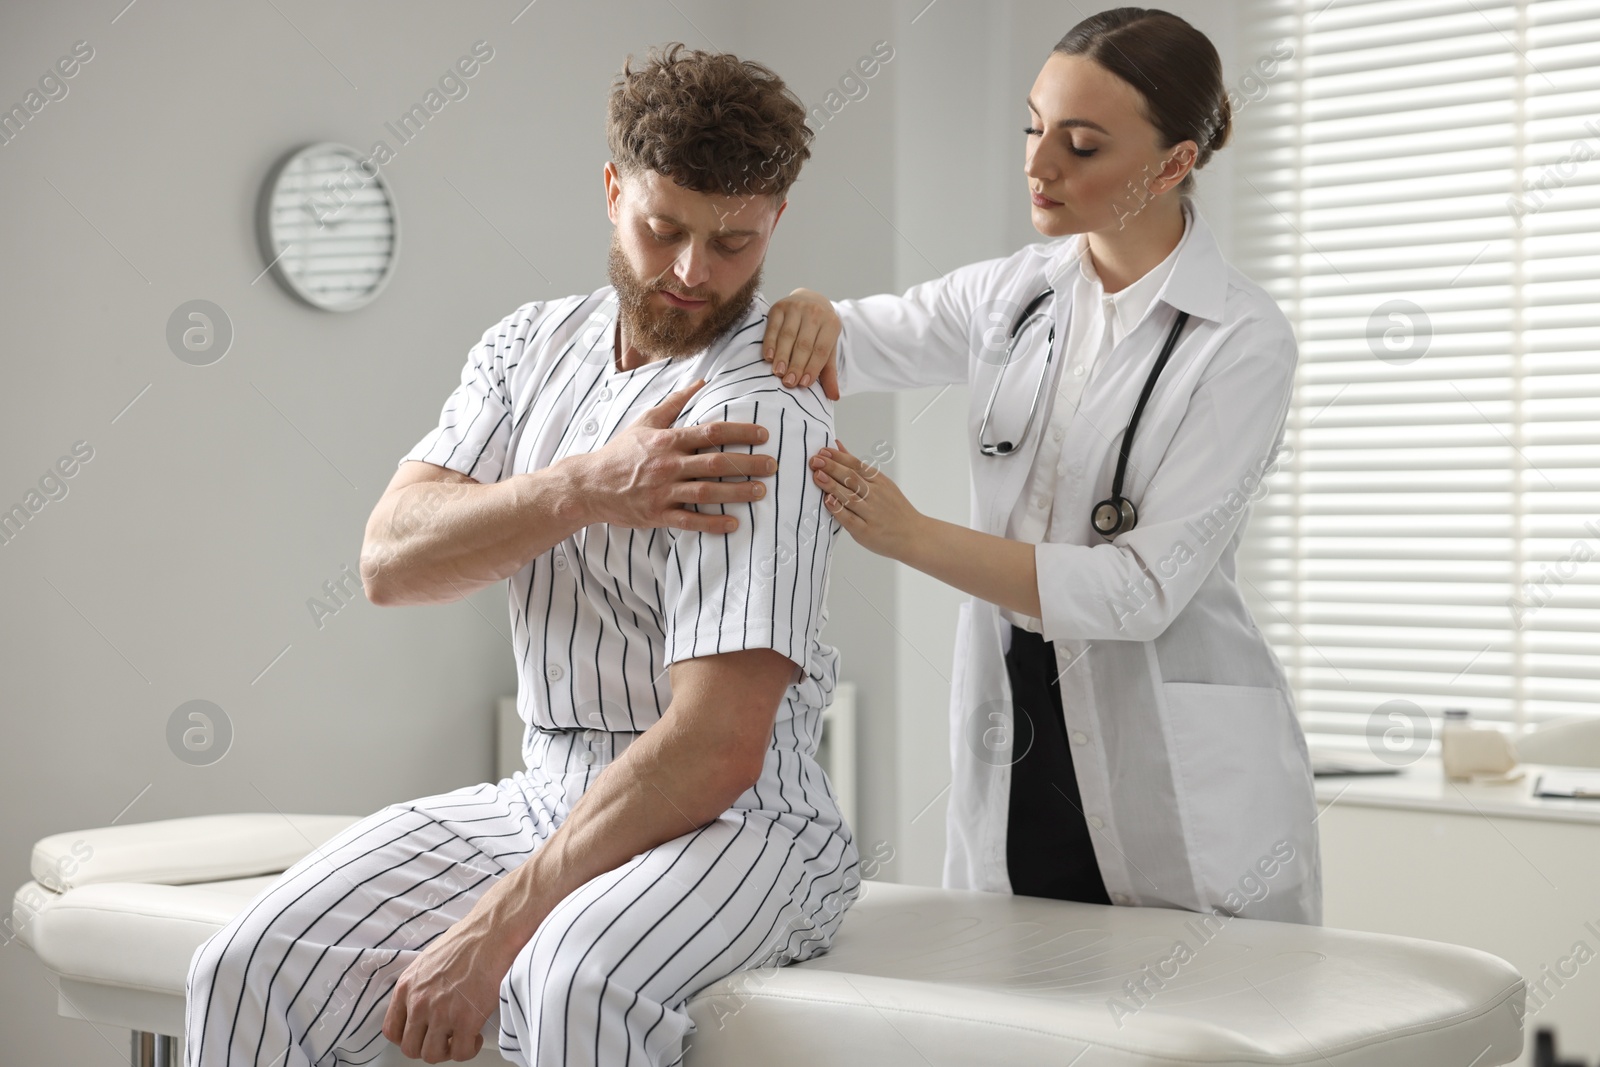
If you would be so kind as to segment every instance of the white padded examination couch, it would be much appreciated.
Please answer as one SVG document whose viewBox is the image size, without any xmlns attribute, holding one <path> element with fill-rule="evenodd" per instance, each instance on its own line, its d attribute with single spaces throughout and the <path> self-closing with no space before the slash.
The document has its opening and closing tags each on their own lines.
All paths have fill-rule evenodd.
<svg viewBox="0 0 1600 1067">
<path fill-rule="evenodd" d="M 1523 979 L 1507 962 L 1486 952 L 1444 943 L 1283 923 L 1212 917 L 1172 909 L 1113 907 L 867 882 L 828 953 L 805 963 L 738 975 L 701 991 L 691 1002 L 690 1067 L 869 1067 L 1024 1064 L 1132 1065 L 1263 1064 L 1484 1067 L 1510 1062 L 1522 1052 Z M 355 816 L 232 814 L 167 820 L 52 835 L 34 848 L 31 879 L 14 894 L 13 929 L 60 981 L 59 1014 L 133 1030 L 134 1067 L 181 1062 L 181 1035 L 187 967 L 195 949 L 302 856 L 352 822 Z M 479 1065 L 501 1063 L 490 1018 Z M 388 1044 L 379 1064 L 412 1064 Z M 1174 960 L 1179 940 L 1192 951 Z"/>
</svg>

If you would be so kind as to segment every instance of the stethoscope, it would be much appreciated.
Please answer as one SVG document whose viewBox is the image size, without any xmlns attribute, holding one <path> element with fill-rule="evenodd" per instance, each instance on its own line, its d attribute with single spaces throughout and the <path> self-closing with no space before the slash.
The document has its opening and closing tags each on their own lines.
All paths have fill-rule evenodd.
<svg viewBox="0 0 1600 1067">
<path fill-rule="evenodd" d="M 1133 503 L 1122 495 L 1126 469 L 1136 428 L 1147 402 L 1189 316 L 1187 312 L 1180 312 L 1147 379 L 1122 439 L 1110 497 L 1094 505 L 1090 519 L 1097 532 L 1110 539 L 1137 526 L 1137 512 Z M 1016 441 L 1005 440 L 991 444 L 987 442 L 987 430 L 1005 368 L 1011 362 L 1016 344 L 1024 328 L 1045 313 L 1036 311 L 1042 303 L 1053 294 L 1053 288 L 1048 288 L 1029 302 L 1013 325 L 1007 343 L 1005 360 L 1001 365 L 990 393 L 979 430 L 979 448 L 983 455 L 1003 457 L 1016 454 L 1018 444 L 1025 439 L 1034 419 L 1053 356 L 1054 322 L 1050 323 L 1045 359 L 1023 428 Z"/>
</svg>

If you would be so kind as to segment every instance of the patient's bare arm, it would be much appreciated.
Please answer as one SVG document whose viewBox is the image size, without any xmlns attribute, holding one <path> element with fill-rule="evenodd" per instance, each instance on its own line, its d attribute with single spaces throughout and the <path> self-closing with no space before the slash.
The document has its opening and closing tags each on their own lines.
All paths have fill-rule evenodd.
<svg viewBox="0 0 1600 1067">
<path fill-rule="evenodd" d="M 507 965 L 550 910 L 573 890 L 638 854 L 715 820 L 760 778 L 778 704 L 799 668 L 776 650 L 756 648 L 684 660 L 671 665 L 672 701 L 662 719 L 643 733 L 600 774 L 563 823 L 529 859 L 486 892 L 463 922 L 479 923 L 508 946 Z"/>
<path fill-rule="evenodd" d="M 671 666 L 673 699 L 666 712 L 597 777 L 562 824 L 532 856 L 485 891 L 467 915 L 434 938 L 399 978 L 384 1018 L 383 1033 L 413 1059 L 438 1035 L 446 1035 L 457 1060 L 476 1054 L 482 1045 L 481 1028 L 495 1009 L 497 988 L 518 954 L 557 903 L 578 887 L 649 849 L 713 821 L 760 778 L 777 707 L 798 666 L 770 649 L 750 649 L 681 661 Z"/>
<path fill-rule="evenodd" d="M 753 479 L 775 472 L 771 456 L 721 451 L 697 454 L 697 450 L 732 444 L 760 444 L 768 438 L 767 428 L 751 423 L 719 422 L 687 427 L 671 426 L 701 382 L 669 395 L 598 451 L 565 458 L 548 467 L 484 484 L 437 464 L 414 461 L 402 464 L 368 519 L 361 556 L 361 575 L 370 602 L 386 606 L 452 602 L 513 575 L 528 562 L 586 525 L 601 523 L 637 528 L 662 527 L 724 533 L 737 527 L 737 518 L 684 506 L 751 501 L 764 493 L 764 483 Z M 725 481 L 702 480 L 743 475 L 751 480 Z"/>
</svg>

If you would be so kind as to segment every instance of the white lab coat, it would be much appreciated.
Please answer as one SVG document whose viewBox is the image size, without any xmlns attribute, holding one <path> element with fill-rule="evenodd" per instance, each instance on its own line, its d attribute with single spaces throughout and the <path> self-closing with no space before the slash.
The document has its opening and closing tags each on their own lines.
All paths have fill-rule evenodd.
<svg viewBox="0 0 1600 1067">
<path fill-rule="evenodd" d="M 1095 365 L 1062 443 L 1052 523 L 1035 551 L 1044 638 L 1055 645 L 1066 726 L 1098 866 L 1113 902 L 1321 924 L 1321 872 L 1310 761 L 1286 676 L 1243 601 L 1235 579 L 1235 554 L 1250 507 L 1279 454 L 1298 354 L 1290 325 L 1269 295 L 1227 263 L 1197 210 L 1168 277 L 1142 321 Z M 904 293 L 841 301 L 840 387 L 844 394 L 970 382 L 971 526 L 1002 537 L 1033 460 L 1056 382 L 1048 380 L 1033 427 L 1013 457 L 986 457 L 977 449 L 978 429 L 1011 324 L 1031 297 L 1053 285 L 1058 372 L 1080 239 L 1075 235 L 953 271 Z M 996 605 L 974 598 L 960 606 L 950 706 L 952 773 L 944 880 L 948 887 L 1010 892 L 1006 863 L 1010 758 L 992 743 L 1011 695 L 1004 657 L 1011 630 Z M 1109 495 L 1122 434 L 1178 309 L 1192 316 L 1148 402 L 1134 439 L 1124 492 L 1138 508 L 1138 526 L 1107 543 L 1090 525 L 1091 506 Z M 1018 353 L 998 396 L 990 427 L 1021 428 L 1044 358 L 1043 342 Z"/>
</svg>

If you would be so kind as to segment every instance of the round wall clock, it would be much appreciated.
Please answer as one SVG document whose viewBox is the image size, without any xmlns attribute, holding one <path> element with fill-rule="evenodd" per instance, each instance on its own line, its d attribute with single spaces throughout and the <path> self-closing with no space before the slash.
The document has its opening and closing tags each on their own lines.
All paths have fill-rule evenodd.
<svg viewBox="0 0 1600 1067">
<path fill-rule="evenodd" d="M 380 173 L 363 168 L 363 157 L 352 148 L 332 142 L 319 142 L 296 149 L 275 165 L 264 186 L 258 208 L 258 235 L 272 272 L 290 293 L 316 308 L 331 311 L 353 311 L 374 299 L 392 275 L 398 253 L 398 220 L 392 193 Z"/>
</svg>

